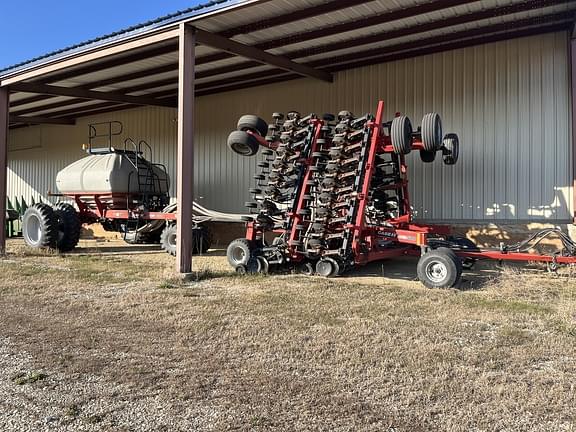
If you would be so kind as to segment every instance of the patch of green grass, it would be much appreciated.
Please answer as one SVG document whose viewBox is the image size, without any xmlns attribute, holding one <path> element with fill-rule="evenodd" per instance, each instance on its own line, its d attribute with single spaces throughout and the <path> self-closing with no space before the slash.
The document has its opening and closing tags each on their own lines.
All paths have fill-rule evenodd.
<svg viewBox="0 0 576 432">
<path fill-rule="evenodd" d="M 192 283 L 218 279 L 231 278 L 236 281 L 240 279 L 249 282 L 255 282 L 263 280 L 265 275 L 258 274 L 252 274 L 240 275 L 226 271 L 216 271 L 209 269 L 200 269 L 202 270 L 195 271 L 186 277 L 174 277 L 161 280 L 158 286 L 159 289 L 171 289 L 186 288 Z"/>
<path fill-rule="evenodd" d="M 48 377 L 48 375 L 42 372 L 38 371 L 33 371 L 29 372 L 22 372 L 12 376 L 11 380 L 16 384 L 19 385 L 31 384 L 44 379 Z"/>
<path fill-rule="evenodd" d="M 551 306 L 525 302 L 516 300 L 500 299 L 490 299 L 474 293 L 462 297 L 465 305 L 471 308 L 476 308 L 496 312 L 501 312 L 538 315 L 549 315 L 555 312 Z"/>
<path fill-rule="evenodd" d="M 137 265 L 139 264 L 124 258 L 112 257 L 80 256 L 66 257 L 72 269 L 72 275 L 75 279 L 90 282 L 123 283 L 135 281 L 141 281 L 155 276 L 154 271 L 154 266 Z"/>
<path fill-rule="evenodd" d="M 515 327 L 506 326 L 499 330 L 498 335 L 499 345 L 508 346 L 514 346 L 525 345 L 531 343 L 535 338 L 534 334 L 528 332 L 522 329 Z"/>
</svg>

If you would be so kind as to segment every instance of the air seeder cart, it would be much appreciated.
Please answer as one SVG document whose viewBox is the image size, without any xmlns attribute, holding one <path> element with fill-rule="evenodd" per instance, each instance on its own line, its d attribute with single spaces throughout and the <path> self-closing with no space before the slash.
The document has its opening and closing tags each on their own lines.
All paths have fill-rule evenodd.
<svg viewBox="0 0 576 432">
<path fill-rule="evenodd" d="M 152 162 L 152 147 L 143 139 L 137 143 L 129 138 L 124 140 L 120 148 L 113 146 L 113 139 L 123 133 L 123 125 L 119 122 L 107 122 L 89 125 L 89 143 L 85 148 L 89 156 L 72 163 L 57 174 L 56 183 L 60 193 L 48 195 L 69 199 L 68 202 L 59 202 L 54 207 L 44 203 L 36 204 L 27 209 L 23 217 L 22 229 L 25 242 L 31 247 L 54 248 L 64 252 L 74 249 L 78 243 L 82 224 L 100 223 L 105 230 L 119 232 L 127 243 L 161 243 L 163 249 L 172 255 L 176 254 L 176 204 L 170 204 L 169 189 L 170 180 L 164 165 Z M 210 212 L 195 203 L 195 212 L 205 214 L 195 216 L 193 231 L 193 253 L 203 253 L 209 249 L 211 242 L 209 231 L 203 223 L 211 219 Z M 103 141 L 107 144 L 103 147 L 95 148 Z M 73 202 L 78 210 L 69 202 Z"/>
<path fill-rule="evenodd" d="M 258 163 L 261 171 L 255 175 L 256 187 L 249 189 L 255 200 L 246 204 L 253 214 L 245 219 L 247 226 L 246 236 L 231 243 L 227 250 L 228 262 L 239 272 L 264 272 L 296 269 L 307 275 L 336 276 L 349 269 L 375 261 L 403 256 L 419 257 L 417 268 L 418 277 L 427 287 L 451 287 L 457 285 L 464 267 L 471 268 L 476 260 L 485 259 L 546 262 L 553 268 L 559 264 L 576 263 L 576 244 L 558 229 L 543 230 L 523 242 L 494 249 L 481 249 L 468 239 L 451 236 L 450 226 L 414 224 L 408 190 L 408 168 L 404 156 L 414 150 L 419 151 L 421 162 L 432 163 L 439 154 L 446 166 L 458 162 L 459 140 L 456 134 L 443 135 L 440 117 L 437 113 L 425 114 L 420 128 L 414 131 L 408 117 L 398 114 L 390 121 L 383 120 L 384 102 L 379 102 L 375 117 L 370 114 L 357 118 L 347 111 L 340 112 L 338 116 L 326 115 L 321 118 L 313 114 L 303 117 L 296 112 L 273 114 L 274 122 L 269 125 L 257 116 L 245 115 L 240 118 L 236 129 L 228 138 L 228 145 L 234 152 L 246 156 L 255 155 L 261 147 L 262 161 Z M 527 252 L 545 238 L 554 234 L 559 235 L 564 248 L 555 255 L 541 255 Z M 266 240 L 270 232 L 274 237 L 270 245 Z"/>
</svg>

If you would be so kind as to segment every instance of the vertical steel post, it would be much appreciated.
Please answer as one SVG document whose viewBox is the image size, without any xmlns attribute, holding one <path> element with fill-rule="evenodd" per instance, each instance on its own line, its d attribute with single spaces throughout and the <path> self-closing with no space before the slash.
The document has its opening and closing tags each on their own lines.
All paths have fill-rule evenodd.
<svg viewBox="0 0 576 432">
<path fill-rule="evenodd" d="M 572 184 L 573 192 L 572 194 L 573 198 L 572 203 L 573 219 L 573 223 L 576 224 L 576 31 L 569 32 L 569 41 L 570 45 L 569 50 L 570 79 L 571 95 L 571 110 L 572 118 L 571 116 L 572 142 Z"/>
<path fill-rule="evenodd" d="M 179 41 L 179 81 L 178 104 L 178 140 L 177 163 L 177 246 L 176 261 L 177 271 L 181 273 L 190 273 L 192 268 L 192 232 L 193 210 L 193 173 L 194 157 L 193 153 L 194 141 L 194 108 L 195 46 L 196 42 L 195 29 L 187 24 L 180 24 Z"/>
<path fill-rule="evenodd" d="M 8 140 L 9 118 L 9 89 L 6 87 L 0 87 L 0 255 L 4 255 L 6 250 L 6 209 L 7 177 L 7 152 Z"/>
</svg>

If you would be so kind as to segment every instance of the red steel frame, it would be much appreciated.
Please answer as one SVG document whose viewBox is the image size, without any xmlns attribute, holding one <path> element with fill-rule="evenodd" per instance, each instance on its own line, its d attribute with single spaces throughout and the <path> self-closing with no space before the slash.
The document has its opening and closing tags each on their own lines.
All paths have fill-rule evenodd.
<svg viewBox="0 0 576 432">
<path fill-rule="evenodd" d="M 427 250 L 429 234 L 448 236 L 451 232 L 451 227 L 442 225 L 420 225 L 412 223 L 412 214 L 409 200 L 407 167 L 404 155 L 397 155 L 402 179 L 399 184 L 390 185 L 390 189 L 402 189 L 403 206 L 403 215 L 396 219 L 386 221 L 392 226 L 370 226 L 366 224 L 365 211 L 372 178 L 376 166 L 375 162 L 377 153 L 395 153 L 390 137 L 383 133 L 383 124 L 384 102 L 380 100 L 375 119 L 365 126 L 371 129 L 370 146 L 361 193 L 356 198 L 359 202 L 359 210 L 353 226 L 345 226 L 354 231 L 352 247 L 355 264 L 362 265 L 374 261 L 406 255 L 419 256 Z M 461 250 L 453 250 L 460 258 L 485 259 L 508 261 L 539 262 L 565 264 L 576 264 L 575 256 L 543 255 L 531 253 L 484 249 L 479 249 L 473 251 Z M 397 243 L 397 247 L 381 250 L 374 248 L 376 238 L 383 236 Z M 247 240 L 254 240 L 262 235 L 254 222 L 248 222 L 246 236 Z M 296 212 L 303 207 L 307 188 L 306 182 L 310 177 L 311 171 L 307 170 L 304 177 L 304 185 L 301 189 Z M 267 141 L 257 134 L 248 131 L 261 146 L 275 150 L 280 143 Z M 301 219 L 299 214 L 291 214 L 293 221 L 289 239 L 294 241 L 296 234 L 296 227 Z M 314 119 L 315 133 L 312 152 L 316 150 L 316 141 L 319 136 L 323 121 Z M 412 141 L 412 150 L 424 150 L 422 139 L 416 136 Z M 293 261 L 300 261 L 305 257 L 289 245 L 290 254 Z M 368 245 L 368 253 L 362 250 L 362 244 Z M 305 162 L 308 167 L 311 161 L 309 157 Z M 277 233 L 283 233 L 283 230 L 273 230 Z"/>
<path fill-rule="evenodd" d="M 78 207 L 80 220 L 84 223 L 92 223 L 96 221 L 120 219 L 121 220 L 177 220 L 177 213 L 151 212 L 137 208 L 122 208 L 124 209 L 109 208 L 103 200 L 110 199 L 129 201 L 133 194 L 116 193 L 74 194 L 65 194 L 48 194 L 51 196 L 62 196 L 70 198 L 74 200 Z M 94 202 L 93 206 L 89 205 L 89 202 Z"/>
</svg>

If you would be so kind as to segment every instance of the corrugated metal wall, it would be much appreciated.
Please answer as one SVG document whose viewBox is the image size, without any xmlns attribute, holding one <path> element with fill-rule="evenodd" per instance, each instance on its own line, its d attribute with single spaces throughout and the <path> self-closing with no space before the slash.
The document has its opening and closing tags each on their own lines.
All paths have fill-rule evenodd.
<svg viewBox="0 0 576 432">
<path fill-rule="evenodd" d="M 197 133 L 195 181 L 198 201 L 211 208 L 224 211 L 242 211 L 257 159 L 240 157 L 227 150 L 226 138 L 240 114 L 253 113 L 268 119 L 273 111 L 332 112 L 347 109 L 359 115 L 375 110 L 378 99 L 385 99 L 387 118 L 399 111 L 408 114 L 415 126 L 426 112 L 436 111 L 442 114 L 445 130 L 459 133 L 461 141 L 461 159 L 455 167 L 444 166 L 439 160 L 432 164 L 421 164 L 417 154 L 410 156 L 412 199 L 419 218 L 439 220 L 569 220 L 571 212 L 571 176 L 570 113 L 567 33 L 557 33 L 474 47 L 338 73 L 334 85 L 307 79 L 200 98 L 197 104 Z M 155 161 L 166 163 L 173 179 L 175 167 L 176 111 L 159 108 L 144 108 L 82 119 L 76 127 L 42 126 L 12 131 L 9 170 L 9 196 L 39 194 L 53 187 L 56 171 L 83 155 L 79 147 L 86 139 L 88 121 L 122 120 L 127 135 L 149 141 L 155 148 Z"/>
</svg>

